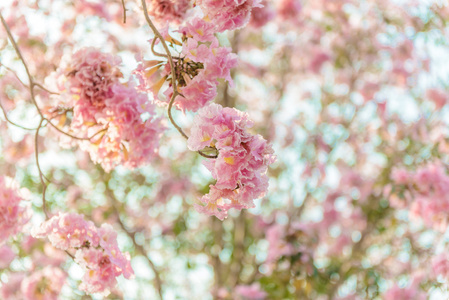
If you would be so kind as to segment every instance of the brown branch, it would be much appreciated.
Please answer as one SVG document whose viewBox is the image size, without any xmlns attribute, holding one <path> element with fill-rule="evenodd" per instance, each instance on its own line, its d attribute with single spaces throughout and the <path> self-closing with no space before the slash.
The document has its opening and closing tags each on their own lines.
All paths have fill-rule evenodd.
<svg viewBox="0 0 449 300">
<path fill-rule="evenodd" d="M 168 58 L 168 55 L 157 52 L 154 48 L 155 47 L 155 43 L 158 38 L 159 37 L 154 37 L 152 41 L 151 48 L 152 53 L 156 56 L 158 56 Z"/>
<path fill-rule="evenodd" d="M 122 5 L 123 9 L 123 23 L 127 24 L 126 23 L 126 13 L 127 9 L 126 9 L 124 0 L 121 0 Z"/>
<path fill-rule="evenodd" d="M 44 87 L 42 84 L 38 83 L 36 83 L 35 81 L 34 86 L 36 86 L 50 94 L 56 95 L 60 95 L 59 93 L 55 92 L 53 92 Z"/>
</svg>

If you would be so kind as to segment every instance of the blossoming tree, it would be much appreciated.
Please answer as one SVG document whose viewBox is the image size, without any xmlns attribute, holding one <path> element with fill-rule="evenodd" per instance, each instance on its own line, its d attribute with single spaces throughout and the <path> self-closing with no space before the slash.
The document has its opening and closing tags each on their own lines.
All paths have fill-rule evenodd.
<svg viewBox="0 0 449 300">
<path fill-rule="evenodd" d="M 0 107 L 3 113 L 0 124 L 0 299 L 442 299 L 446 299 L 449 274 L 448 242 L 449 192 L 448 68 L 443 63 L 447 57 L 449 8 L 446 2 L 354 0 L 104 0 L 5 0 L 0 3 Z"/>
</svg>

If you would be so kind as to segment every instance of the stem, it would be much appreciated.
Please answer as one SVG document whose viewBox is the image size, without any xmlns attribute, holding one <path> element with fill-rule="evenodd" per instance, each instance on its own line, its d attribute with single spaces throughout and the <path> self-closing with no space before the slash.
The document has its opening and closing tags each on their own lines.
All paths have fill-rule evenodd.
<svg viewBox="0 0 449 300">
<path fill-rule="evenodd" d="M 154 50 L 156 39 L 157 41 L 157 37 L 153 38 L 153 40 L 151 46 L 152 53 L 156 56 L 158 56 L 167 58 L 169 57 L 165 54 L 160 53 L 155 50 Z"/>
<path fill-rule="evenodd" d="M 23 57 L 23 56 L 16 42 L 13 37 L 9 27 L 6 22 L 1 13 L 0 14 L 0 18 L 3 25 L 3 26 L 7 32 L 8 37 L 17 55 L 22 62 L 24 66 L 29 82 L 29 87 L 31 98 L 38 111 L 39 115 L 44 119 L 45 118 L 42 112 L 38 106 L 35 97 L 34 93 L 34 89 L 33 89 L 35 84 L 30 72 L 27 64 Z"/>
<path fill-rule="evenodd" d="M 36 130 L 36 128 L 31 128 L 25 127 L 14 122 L 9 119 L 5 109 L 1 103 L 0 101 L 0 107 L 2 110 L 4 116 L 7 122 L 15 126 L 24 130 L 28 130 L 33 131 L 31 130 Z"/>
<path fill-rule="evenodd" d="M 175 99 L 179 94 L 177 89 L 176 76 L 175 67 L 171 53 L 164 39 L 151 20 L 148 14 L 148 10 L 146 5 L 145 0 L 141 0 L 142 5 L 145 18 L 149 26 L 152 30 L 154 34 L 161 42 L 167 55 L 167 58 L 170 65 L 172 78 L 171 79 L 172 87 L 173 89 L 173 93 L 170 100 L 167 111 L 169 119 L 172 124 L 185 139 L 188 139 L 188 136 L 184 132 L 180 126 L 178 126 L 173 118 L 171 111 Z"/>
<path fill-rule="evenodd" d="M 46 217 L 46 219 L 49 219 L 46 202 L 45 196 L 47 187 L 47 185 L 45 182 L 43 173 L 40 166 L 39 159 L 38 139 L 39 135 L 39 131 L 45 119 L 41 117 L 41 120 L 35 134 L 35 156 L 37 168 L 38 168 L 39 176 L 43 188 L 42 195 L 42 205 L 43 211 Z"/>
<path fill-rule="evenodd" d="M 121 0 L 122 5 L 123 9 L 123 23 L 127 24 L 126 23 L 126 13 L 127 9 L 126 9 L 124 0 Z"/>
</svg>

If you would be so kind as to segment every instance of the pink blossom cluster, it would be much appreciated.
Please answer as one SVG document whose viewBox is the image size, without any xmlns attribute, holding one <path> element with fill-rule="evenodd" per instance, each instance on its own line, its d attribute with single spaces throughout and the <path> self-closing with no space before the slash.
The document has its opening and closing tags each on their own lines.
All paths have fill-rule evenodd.
<svg viewBox="0 0 449 300">
<path fill-rule="evenodd" d="M 286 242 L 285 237 L 287 233 L 285 227 L 279 224 L 275 224 L 271 226 L 266 230 L 266 236 L 265 234 L 266 239 L 269 243 L 269 246 L 266 261 L 268 263 L 276 262 L 280 258 L 286 255 L 288 256 L 294 254 L 295 250 L 292 244 Z"/>
<path fill-rule="evenodd" d="M 261 3 L 262 5 L 258 7 L 254 7 L 252 11 L 250 23 L 251 26 L 255 28 L 260 28 L 267 24 L 270 21 L 275 18 L 275 10 L 270 6 L 271 2 L 265 1 L 267 0 L 263 0 Z"/>
<path fill-rule="evenodd" d="M 208 18 L 214 22 L 217 31 L 221 32 L 227 30 L 232 30 L 244 27 L 250 20 L 252 8 L 261 7 L 261 0 L 225 0 L 221 1 L 211 0 L 198 0 L 197 3 Z"/>
<path fill-rule="evenodd" d="M 188 75 L 183 77 L 185 81 L 186 85 L 180 89 L 182 96 L 178 96 L 175 103 L 179 109 L 184 110 L 196 111 L 214 99 L 217 94 L 217 87 L 219 83 L 217 79 L 221 78 L 227 80 L 232 87 L 233 83 L 230 71 L 238 65 L 238 59 L 236 54 L 232 53 L 232 49 L 227 47 L 220 47 L 218 40 L 214 35 L 214 28 L 212 23 L 198 18 L 196 18 L 187 23 L 187 26 L 180 29 L 188 38 L 183 47 L 182 54 L 189 60 L 198 65 L 202 66 L 191 79 Z"/>
<path fill-rule="evenodd" d="M 190 7 L 190 0 L 150 0 L 148 6 L 148 10 L 149 14 L 155 18 L 159 22 L 172 22 L 181 23 L 187 11 Z"/>
<path fill-rule="evenodd" d="M 383 299 L 386 300 L 411 300 L 409 299 L 418 300 L 423 300 L 427 299 L 427 297 L 425 293 L 419 290 L 419 285 L 413 284 L 408 287 L 402 288 L 401 288 L 397 285 L 395 285 L 385 292 Z"/>
<path fill-rule="evenodd" d="M 12 249 L 7 245 L 2 245 L 4 246 L 0 246 L 0 269 L 4 269 L 7 268 L 14 259 L 16 256 L 16 255 Z"/>
<path fill-rule="evenodd" d="M 442 276 L 445 280 L 449 279 L 449 258 L 447 254 L 443 253 L 442 254 L 435 256 L 432 260 L 432 268 L 436 276 Z"/>
<path fill-rule="evenodd" d="M 418 169 L 415 173 L 408 172 L 402 169 L 397 169 L 392 172 L 392 179 L 398 184 L 405 185 L 410 188 L 413 196 L 410 210 L 412 216 L 420 218 L 429 226 L 442 231 L 446 230 L 449 220 L 449 178 L 443 165 L 439 163 L 432 163 Z"/>
<path fill-rule="evenodd" d="M 223 107 L 217 104 L 211 104 L 201 109 L 195 117 L 188 143 L 189 150 L 198 151 L 208 147 L 218 149 L 218 157 L 203 162 L 216 181 L 215 185 L 210 185 L 210 192 L 202 197 L 201 201 L 204 205 L 195 205 L 198 211 L 215 216 L 222 220 L 227 216 L 227 211 L 231 208 L 241 209 L 255 207 L 253 200 L 264 195 L 268 187 L 267 167 L 275 161 L 274 150 L 261 135 L 251 135 L 247 130 L 254 124 L 249 119 L 247 114 L 232 108 Z M 227 198 L 229 201 L 222 200 Z"/>
<path fill-rule="evenodd" d="M 50 300 L 57 300 L 63 286 L 66 280 L 67 274 L 60 269 L 52 266 L 48 266 L 33 273 L 28 277 L 24 278 L 21 283 L 21 287 L 22 299 L 27 300 L 43 299 Z"/>
<path fill-rule="evenodd" d="M 302 9 L 302 5 L 300 0 L 281 0 L 277 2 L 278 9 L 278 13 L 282 18 L 287 20 L 290 19 L 298 18 L 298 16 Z"/>
<path fill-rule="evenodd" d="M 107 295 L 116 283 L 116 277 L 123 274 L 125 278 L 130 278 L 134 275 L 130 263 L 130 257 L 128 253 L 122 253 L 118 247 L 117 240 L 117 234 L 109 224 L 103 224 L 99 229 L 90 221 L 86 221 L 82 215 L 74 213 L 60 213 L 54 216 L 37 228 L 33 228 L 32 235 L 38 238 L 48 238 L 54 247 L 64 250 L 75 250 L 75 261 L 86 271 L 81 284 L 80 289 L 88 293 L 102 293 Z"/>
<path fill-rule="evenodd" d="M 255 283 L 251 285 L 237 285 L 235 288 L 235 293 L 237 297 L 236 299 L 243 300 L 261 300 L 265 299 L 268 295 L 261 287 L 260 283 Z"/>
<path fill-rule="evenodd" d="M 130 168 L 135 168 L 151 160 L 157 152 L 159 138 L 164 128 L 161 124 L 160 119 L 155 117 L 155 108 L 146 95 L 137 91 L 130 82 L 126 84 L 119 83 L 119 79 L 122 75 L 118 68 L 121 59 L 112 55 L 103 53 L 94 48 L 84 48 L 75 53 L 68 69 L 68 91 L 72 95 L 68 105 L 73 107 L 73 118 L 70 126 L 73 132 L 83 133 L 85 137 L 93 137 L 88 141 L 80 141 L 81 147 L 90 153 L 92 159 L 103 166 L 108 171 L 120 164 Z"/>
<path fill-rule="evenodd" d="M 24 200 L 19 190 L 19 186 L 13 179 L 4 176 L 0 176 L 0 244 L 7 240 L 10 237 L 20 232 L 23 226 L 29 219 L 27 207 L 21 205 L 22 200 Z"/>
<path fill-rule="evenodd" d="M 178 78 L 177 88 L 180 94 L 175 100 L 175 107 L 183 111 L 189 110 L 194 112 L 206 105 L 216 97 L 217 93 L 218 79 L 226 79 L 232 87 L 233 83 L 230 71 L 237 66 L 238 62 L 237 55 L 233 53 L 231 48 L 220 46 L 218 40 L 214 35 L 216 31 L 213 23 L 199 18 L 194 18 L 179 30 L 185 38 L 182 51 L 182 57 L 174 57 L 175 72 Z M 173 87 L 168 88 L 165 92 L 165 101 L 160 99 L 158 94 L 165 79 L 172 83 L 168 78 L 171 76 L 171 69 L 168 63 L 150 61 L 143 60 L 134 72 L 139 79 L 140 83 L 139 88 L 144 91 L 148 91 L 152 92 L 155 98 L 159 100 L 159 103 L 164 104 L 173 95 Z M 161 79 L 156 79 L 156 70 L 162 66 Z"/>
</svg>

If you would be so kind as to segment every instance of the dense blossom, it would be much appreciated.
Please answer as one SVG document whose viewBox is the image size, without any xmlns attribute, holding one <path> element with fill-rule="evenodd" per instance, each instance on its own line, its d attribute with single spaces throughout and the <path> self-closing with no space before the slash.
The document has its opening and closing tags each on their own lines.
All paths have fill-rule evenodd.
<svg viewBox="0 0 449 300">
<path fill-rule="evenodd" d="M 150 0 L 148 4 L 148 9 L 150 15 L 155 17 L 157 21 L 162 22 L 167 21 L 172 22 L 181 23 L 186 13 L 190 6 L 190 0 Z"/>
<path fill-rule="evenodd" d="M 132 83 L 122 84 L 117 80 L 123 76 L 118 68 L 121 61 L 118 57 L 103 53 L 93 48 L 84 48 L 75 53 L 69 65 L 66 69 L 68 78 L 66 85 L 71 98 L 66 105 L 73 108 L 73 116 L 70 127 L 73 132 L 85 134 L 82 136 L 89 139 L 79 141 L 83 149 L 89 152 L 94 162 L 101 163 L 106 170 L 110 170 L 120 164 L 133 168 L 140 166 L 154 158 L 157 151 L 159 138 L 164 128 L 161 124 L 161 120 L 155 116 L 154 105 L 149 102 L 145 94 L 137 92 Z"/>
<path fill-rule="evenodd" d="M 211 0 L 199 0 L 197 2 L 209 19 L 214 21 L 217 31 L 233 30 L 240 28 L 246 25 L 250 21 L 251 12 L 254 7 L 261 7 L 260 0 L 238 0 L 240 1 L 228 0 L 219 1 Z"/>
<path fill-rule="evenodd" d="M 8 267 L 11 262 L 13 261 L 16 256 L 16 255 L 12 249 L 7 245 L 2 245 L 4 246 L 0 246 L 0 269 L 4 269 Z"/>
<path fill-rule="evenodd" d="M 21 285 L 25 278 L 26 278 L 26 274 L 22 272 L 14 272 L 16 273 L 11 273 L 8 275 L 8 279 L 6 283 L 2 281 L 2 284 L 0 288 L 0 293 L 1 299 L 10 300 L 14 300 L 18 299 L 23 298 L 23 295 L 21 295 Z"/>
<path fill-rule="evenodd" d="M 408 300 L 412 299 L 417 300 L 423 300 L 427 299 L 427 298 L 426 294 L 419 290 L 418 286 L 417 286 L 413 284 L 411 286 L 403 288 L 401 288 L 397 285 L 395 285 L 385 292 L 383 299 L 388 300 Z"/>
<path fill-rule="evenodd" d="M 217 94 L 218 79 L 223 79 L 229 82 L 230 86 L 233 86 L 233 81 L 231 77 L 231 69 L 236 67 L 238 64 L 237 56 L 233 53 L 231 48 L 220 46 L 218 40 L 214 35 L 215 31 L 212 23 L 198 18 L 194 18 L 179 30 L 187 40 L 183 44 L 181 57 L 173 57 L 175 68 L 178 75 L 177 82 L 177 87 L 180 94 L 175 99 L 175 107 L 183 111 L 189 110 L 195 112 L 199 109 L 205 106 L 215 98 Z M 140 63 L 134 72 L 137 76 L 140 83 L 138 88 L 143 91 L 151 92 L 159 104 L 165 105 L 171 97 L 173 93 L 173 89 L 171 79 L 171 69 L 169 63 L 161 61 L 149 61 L 140 59 Z M 159 96 L 160 89 L 165 81 L 168 81 L 170 86 L 164 91 L 165 99 Z M 161 72 L 156 72 L 161 68 Z"/>
<path fill-rule="evenodd" d="M 275 160 L 271 146 L 259 135 L 252 135 L 247 130 L 254 124 L 249 119 L 247 114 L 232 108 L 225 108 L 217 104 L 212 104 L 199 110 L 195 118 L 188 144 L 189 150 L 198 151 L 207 148 L 214 148 L 218 150 L 218 157 L 203 162 L 216 181 L 215 185 L 211 185 L 209 193 L 201 198 L 202 205 L 196 205 L 198 211 L 224 219 L 227 215 L 227 211 L 231 208 L 241 209 L 254 207 L 253 200 L 264 195 L 268 187 L 267 167 Z M 224 199 L 228 199 L 227 203 Z"/>
<path fill-rule="evenodd" d="M 48 237 L 53 246 L 61 250 L 75 251 L 75 261 L 86 271 L 81 284 L 80 289 L 89 293 L 102 293 L 107 295 L 116 283 L 116 277 L 122 274 L 126 278 L 131 278 L 134 274 L 130 264 L 130 258 L 128 253 L 122 253 L 118 247 L 117 242 L 117 234 L 109 224 L 103 224 L 99 229 L 90 221 L 86 221 L 82 215 L 71 213 L 60 213 L 42 224 L 37 228 L 33 228 L 33 237 L 42 238 Z"/>
<path fill-rule="evenodd" d="M 27 207 L 23 205 L 23 196 L 19 190 L 18 183 L 8 177 L 0 176 L 0 244 L 7 240 L 10 237 L 20 232 L 23 226 L 29 219 Z"/>
<path fill-rule="evenodd" d="M 111 291 L 110 299 L 134 298 L 249 299 L 449 299 L 448 227 L 449 223 L 448 177 L 449 147 L 447 66 L 449 15 L 448 1 L 328 0 L 168 0 L 118 1 L 114 0 L 46 1 L 0 0 L 0 65 L 0 166 L 4 175 L 17 177 L 32 192 L 33 224 L 45 217 L 47 221 L 33 233 L 45 239 L 29 238 L 26 226 L 16 226 L 20 233 L 0 244 L 0 299 L 100 298 Z M 119 274 L 130 277 L 129 257 L 119 250 L 112 226 L 117 227 L 139 266 L 138 278 L 115 287 Z M 224 219 L 231 208 L 242 209 L 252 207 L 258 197 L 263 197 L 255 209 L 241 211 L 223 222 L 192 213 L 192 208 Z M 250 113 L 254 126 L 242 112 L 209 104 L 213 102 Z M 174 130 L 162 137 L 161 118 Z M 55 211 L 81 212 L 87 217 L 69 214 L 54 215 Z M 273 154 L 265 139 L 275 148 L 278 162 L 272 166 Z M 166 116 L 169 100 L 175 109 L 182 110 Z M 194 278 L 207 272 L 200 285 Z M 142 166 L 150 161 L 152 165 L 133 170 L 124 170 Z M 124 73 L 137 77 L 137 85 Z M 187 136 L 192 151 L 185 150 Z"/>
<path fill-rule="evenodd" d="M 21 286 L 21 292 L 23 296 L 23 299 L 28 300 L 42 299 L 51 300 L 55 300 L 59 299 L 59 295 L 64 284 L 67 274 L 58 268 L 52 267 L 45 267 L 44 269 L 37 271 L 33 273 L 29 276 L 23 279 Z"/>
<path fill-rule="evenodd" d="M 261 289 L 261 288 L 260 284 L 254 284 L 252 285 L 247 286 L 243 285 L 240 285 L 236 286 L 235 291 L 237 298 L 235 299 L 240 299 L 245 300 L 243 299 L 252 300 L 262 300 L 266 298 L 267 297 L 267 293 Z"/>
<path fill-rule="evenodd" d="M 278 14 L 284 19 L 298 19 L 298 16 L 301 11 L 302 7 L 301 1 L 299 0 L 281 0 L 277 2 L 278 10 Z"/>
<path fill-rule="evenodd" d="M 445 280 L 449 279 L 449 258 L 447 254 L 443 253 L 434 257 L 432 260 L 432 267 L 434 272 L 436 276 L 442 276 L 442 278 L 447 279 Z"/>
<path fill-rule="evenodd" d="M 443 164 L 439 163 L 432 163 L 420 168 L 415 173 L 409 173 L 405 170 L 401 169 L 395 169 L 391 176 L 397 184 L 405 185 L 414 187 L 412 190 L 412 199 L 409 199 L 411 216 L 421 219 L 429 226 L 442 231 L 446 230 L 449 220 L 448 214 L 449 212 L 449 200 L 448 196 L 449 190 L 449 177 Z"/>
</svg>

